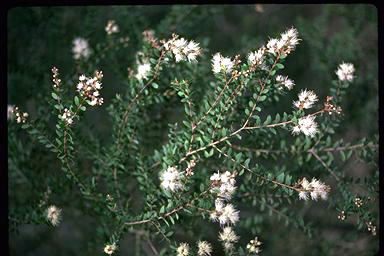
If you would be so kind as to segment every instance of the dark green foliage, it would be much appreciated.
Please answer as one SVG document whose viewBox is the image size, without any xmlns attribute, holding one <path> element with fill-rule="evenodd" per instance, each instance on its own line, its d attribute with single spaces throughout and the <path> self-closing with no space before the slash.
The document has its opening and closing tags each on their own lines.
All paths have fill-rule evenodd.
<svg viewBox="0 0 384 256">
<path fill-rule="evenodd" d="M 379 226 L 378 201 L 377 51 L 377 17 L 373 7 L 366 5 L 274 5 L 250 6 L 201 6 L 185 5 L 163 6 L 40 7 L 11 9 L 8 16 L 8 104 L 17 105 L 20 113 L 29 112 L 25 123 L 18 124 L 15 118 L 8 120 L 9 231 L 11 255 L 45 255 L 102 255 L 105 244 L 118 244 L 116 255 L 175 255 L 180 242 L 188 242 L 193 255 L 197 255 L 196 242 L 207 239 L 213 246 L 213 255 L 248 255 L 247 243 L 257 235 L 262 242 L 264 255 L 360 255 L 378 252 L 378 237 L 373 235 L 372 228 Z M 214 173 L 228 171 L 236 176 L 236 191 L 230 202 L 240 213 L 240 219 L 233 228 L 240 238 L 233 249 L 225 251 L 218 237 L 223 225 L 209 219 L 217 197 L 211 190 L 215 185 L 210 178 Z M 292 53 L 265 52 L 265 66 L 252 66 L 247 55 L 293 26 L 297 28 L 301 42 Z M 199 43 L 202 50 L 196 62 L 180 61 L 163 44 L 172 38 L 173 33 Z M 76 92 L 80 75 L 96 78 L 95 70 L 103 71 L 101 95 L 104 99 L 102 106 L 92 106 L 87 95 Z M 327 200 L 299 200 L 300 182 L 304 177 L 311 181 L 313 177 L 331 187 Z M 175 191 L 163 189 L 161 177 L 170 166 L 181 172 L 182 186 Z M 90 58 L 73 60 L 72 39 L 80 36 L 87 38 L 91 49 Z M 304 89 L 313 90 L 319 99 L 311 109 L 293 108 L 292 102 L 298 100 L 298 93 Z M 233 72 L 212 72 L 211 58 L 217 51 L 233 60 Z M 315 116 L 319 132 L 312 137 L 291 132 L 307 116 Z M 339 81 L 335 71 L 343 61 L 353 63 L 356 69 L 354 82 Z M 79 232 L 79 243 L 61 244 L 46 239 L 47 234 Z M 54 204 L 63 210 L 62 222 L 54 228 L 46 218 L 46 208 Z M 296 84 L 292 90 L 283 89 L 276 79 L 278 75 L 289 76 Z M 118 33 L 107 35 L 104 27 L 112 18 L 120 28 Z M 144 62 L 152 66 L 145 79 L 137 78 L 138 69 Z M 20 246 L 30 227 L 35 237 L 28 245 Z M 341 114 L 330 113 L 325 103 L 343 108 Z M 56 76 L 52 78 L 51 69 L 55 66 L 60 71 Z M 71 115 L 71 122 L 63 116 L 67 110 Z M 361 242 L 364 251 L 355 250 Z"/>
</svg>

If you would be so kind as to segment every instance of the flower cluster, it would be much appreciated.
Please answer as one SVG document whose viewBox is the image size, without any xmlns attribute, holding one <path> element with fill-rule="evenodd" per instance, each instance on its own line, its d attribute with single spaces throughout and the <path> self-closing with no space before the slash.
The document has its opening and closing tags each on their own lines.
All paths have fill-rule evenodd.
<svg viewBox="0 0 384 256">
<path fill-rule="evenodd" d="M 23 112 L 23 113 L 18 110 L 20 109 L 16 106 L 14 106 L 12 110 L 12 114 L 13 112 L 16 118 L 16 122 L 19 123 L 25 123 L 29 115 L 27 114 L 29 113 Z M 9 111 L 10 111 L 9 107 L 8 110 Z"/>
<path fill-rule="evenodd" d="M 202 51 L 200 47 L 199 48 L 199 43 L 196 43 L 192 40 L 188 42 L 188 41 L 183 38 L 179 38 L 179 36 L 175 34 L 173 34 L 171 39 L 164 43 L 164 46 L 167 51 L 171 51 L 173 54 L 176 60 L 176 62 L 179 62 L 183 60 L 188 60 L 189 62 L 196 61 L 196 57 L 200 55 Z"/>
<path fill-rule="evenodd" d="M 104 252 L 107 254 L 112 255 L 117 248 L 117 246 L 114 242 L 113 244 L 107 244 L 104 248 Z"/>
<path fill-rule="evenodd" d="M 305 178 L 304 178 L 298 182 L 299 190 L 299 198 L 301 199 L 308 200 L 310 196 L 312 200 L 316 200 L 319 198 L 326 200 L 328 196 L 329 190 L 330 192 L 330 187 L 319 181 L 314 178 L 313 178 L 311 182 L 310 182 Z"/>
<path fill-rule="evenodd" d="M 335 72 L 337 75 L 339 80 L 342 81 L 349 81 L 349 82 L 353 81 L 354 77 L 355 68 L 354 68 L 353 64 L 349 63 L 344 63 L 343 61 L 343 63 L 339 65 L 337 71 Z"/>
<path fill-rule="evenodd" d="M 257 51 L 249 53 L 248 57 L 248 61 L 250 65 L 254 67 L 258 66 L 262 66 L 264 64 L 266 49 L 263 45 L 262 47 L 257 50 Z"/>
<path fill-rule="evenodd" d="M 212 247 L 210 243 L 206 241 L 198 241 L 197 247 L 198 249 L 198 256 L 206 256 L 211 255 L 212 251 Z"/>
<path fill-rule="evenodd" d="M 302 90 L 299 95 L 298 94 L 299 99 L 298 101 L 294 101 L 293 104 L 296 108 L 301 109 L 308 109 L 312 107 L 314 103 L 318 100 L 317 95 L 312 91 L 308 90 L 308 92 L 305 88 L 305 90 Z"/>
<path fill-rule="evenodd" d="M 177 249 L 177 256 L 188 256 L 189 254 L 189 244 L 187 243 L 181 243 Z"/>
<path fill-rule="evenodd" d="M 228 226 L 229 227 L 225 227 L 219 234 L 219 241 L 220 239 L 223 243 L 224 245 L 224 248 L 228 250 L 229 249 L 233 248 L 234 243 L 238 241 L 239 238 L 234 231 L 232 227 Z"/>
<path fill-rule="evenodd" d="M 369 232 L 371 232 L 374 237 L 376 234 L 376 226 L 372 224 L 371 220 L 370 222 L 365 223 L 367 224 L 367 228 Z"/>
<path fill-rule="evenodd" d="M 90 78 L 85 76 L 86 75 L 81 75 L 79 78 L 79 82 L 77 86 L 77 90 L 80 94 L 80 95 L 86 99 L 88 104 L 92 106 L 98 105 L 102 105 L 103 103 L 103 98 L 100 97 L 101 82 L 103 75 L 102 71 L 96 71 L 94 77 Z"/>
<path fill-rule="evenodd" d="M 317 127 L 317 123 L 314 121 L 315 117 L 315 116 L 308 115 L 308 116 L 303 117 L 298 120 L 298 124 L 297 125 L 293 127 L 292 132 L 293 134 L 297 134 L 300 132 L 304 133 L 307 136 L 313 137 L 318 131 Z"/>
<path fill-rule="evenodd" d="M 88 42 L 86 39 L 80 37 L 73 39 L 73 46 L 72 50 L 74 59 L 77 60 L 82 59 L 86 59 L 90 56 L 91 52 Z"/>
<path fill-rule="evenodd" d="M 160 175 L 161 184 L 160 185 L 163 189 L 172 191 L 172 192 L 182 188 L 183 186 L 181 179 L 181 175 L 179 171 L 174 167 L 168 167 L 167 170 L 163 171 Z"/>
<path fill-rule="evenodd" d="M 59 89 L 60 88 L 61 80 L 60 78 L 59 80 L 59 76 L 58 69 L 55 67 L 53 67 L 52 70 L 52 74 L 53 80 L 52 80 L 54 84 L 53 83 L 53 87 L 56 89 Z"/>
<path fill-rule="evenodd" d="M 339 215 L 338 214 L 338 219 L 343 221 L 344 220 L 346 219 L 345 211 L 341 211 Z"/>
<path fill-rule="evenodd" d="M 236 188 L 235 183 L 235 173 L 230 173 L 229 171 L 225 171 L 227 172 L 221 173 L 219 172 L 212 175 L 210 178 L 212 185 L 211 193 L 212 192 L 217 193 L 219 197 L 226 198 L 224 199 L 230 200 Z"/>
<path fill-rule="evenodd" d="M 63 114 L 58 116 L 59 118 L 60 119 L 64 121 L 67 125 L 71 125 L 73 122 L 73 113 L 69 110 L 66 108 L 65 107 Z"/>
<path fill-rule="evenodd" d="M 151 70 L 151 66 L 150 63 L 143 63 L 145 64 L 140 64 L 138 65 L 138 69 L 137 73 L 135 77 L 136 77 L 136 79 L 140 80 L 147 79 L 148 75 L 149 75 Z"/>
<path fill-rule="evenodd" d="M 224 57 L 219 53 L 217 53 L 213 56 L 212 61 L 212 71 L 216 74 L 222 72 L 227 73 L 231 73 L 235 65 L 235 61 L 230 59 L 229 57 Z"/>
<path fill-rule="evenodd" d="M 216 209 L 211 212 L 210 218 L 215 221 L 219 221 L 221 225 L 230 224 L 235 224 L 239 219 L 239 211 L 236 211 L 232 204 L 230 204 L 224 205 L 223 201 L 220 199 L 216 199 L 215 204 L 215 208 Z"/>
<path fill-rule="evenodd" d="M 115 21 L 113 20 L 109 20 L 106 25 L 105 30 L 108 35 L 110 35 L 114 33 L 118 33 L 119 32 L 119 28 Z"/>
<path fill-rule="evenodd" d="M 46 216 L 49 221 L 50 221 L 52 225 L 57 226 L 59 223 L 61 219 L 61 209 L 53 205 L 49 206 L 51 207 L 48 207 Z"/>
<path fill-rule="evenodd" d="M 274 54 L 288 54 L 295 49 L 296 45 L 298 44 L 301 39 L 298 38 L 298 33 L 296 29 L 295 28 L 291 28 L 282 34 L 280 39 L 277 39 L 273 38 L 268 41 L 267 46 L 267 51 Z"/>
<path fill-rule="evenodd" d="M 333 96 L 328 96 L 327 95 L 326 100 L 324 103 L 324 111 L 329 113 L 330 116 L 333 113 L 340 114 L 342 112 L 342 108 L 339 106 L 337 106 L 331 102 L 333 98 Z"/>
<path fill-rule="evenodd" d="M 197 255 L 200 256 L 207 256 L 211 255 L 212 251 L 212 246 L 209 242 L 205 241 L 198 241 L 197 244 L 197 251 L 198 249 Z M 183 242 L 176 248 L 177 256 L 188 256 L 190 251 L 190 247 L 188 243 Z"/>
<path fill-rule="evenodd" d="M 190 176 L 194 175 L 194 174 L 193 170 L 196 165 L 196 161 L 192 159 L 188 164 L 188 165 L 185 171 L 186 172 L 186 176 Z"/>
<path fill-rule="evenodd" d="M 356 197 L 354 201 L 355 205 L 359 208 L 363 205 L 363 202 L 361 198 L 357 197 Z"/>
<path fill-rule="evenodd" d="M 291 90 L 295 84 L 294 85 L 294 81 L 288 78 L 288 76 L 277 75 L 276 77 L 276 81 L 281 87 L 281 88 L 285 87 L 289 90 Z"/>
<path fill-rule="evenodd" d="M 261 252 L 261 247 L 262 243 L 259 239 L 258 241 L 258 237 L 254 237 L 256 238 L 254 240 L 250 240 L 248 244 L 247 243 L 247 248 L 249 252 L 249 253 L 253 253 L 258 254 Z"/>
</svg>

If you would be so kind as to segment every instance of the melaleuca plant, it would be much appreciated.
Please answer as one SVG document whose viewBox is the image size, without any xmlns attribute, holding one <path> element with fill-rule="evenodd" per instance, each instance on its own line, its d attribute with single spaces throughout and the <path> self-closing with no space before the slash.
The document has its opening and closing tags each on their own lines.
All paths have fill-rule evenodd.
<svg viewBox="0 0 384 256">
<path fill-rule="evenodd" d="M 198 43 L 175 34 L 160 41 L 150 29 L 143 32 L 142 47 L 135 55 L 135 64 L 129 67 L 126 76 L 115 76 L 125 86 L 112 98 L 103 98 L 103 88 L 109 86 L 97 63 L 116 57 L 116 50 L 129 46 L 129 38 L 116 36 L 121 32 L 116 21 L 110 20 L 105 27 L 106 41 L 93 44 L 85 38 L 77 37 L 73 40 L 73 55 L 76 65 L 72 80 L 63 81 L 57 65 L 52 67 L 51 101 L 40 103 L 51 109 L 49 117 L 32 116 L 16 106 L 9 106 L 9 168 L 19 170 L 20 163 L 34 157 L 33 153 L 21 154 L 23 143 L 38 142 L 47 149 L 45 153 L 54 157 L 56 166 L 62 170 L 60 179 L 48 176 L 40 184 L 42 193 L 37 203 L 21 202 L 29 209 L 26 215 L 12 209 L 9 217 L 11 226 L 16 229 L 18 223 L 44 223 L 56 227 L 65 219 L 65 212 L 73 207 L 95 219 L 93 250 L 107 254 L 119 254 L 125 236 L 135 236 L 140 244 L 134 248 L 137 255 L 259 255 L 267 245 L 263 222 L 282 221 L 281 229 L 297 229 L 305 233 L 310 241 L 318 239 L 320 222 L 310 222 L 303 218 L 300 208 L 322 206 L 319 211 L 331 211 L 336 221 L 345 222 L 350 218 L 357 229 L 377 235 L 378 168 L 377 164 L 378 138 L 362 138 L 357 141 L 335 140 L 333 134 L 343 116 L 350 114 L 342 108 L 343 97 L 357 76 L 354 64 L 342 61 L 332 74 L 334 80 L 329 82 L 329 94 L 320 98 L 309 85 L 296 85 L 293 79 L 284 74 L 286 61 L 301 41 L 298 31 L 293 27 L 243 56 L 227 57 L 202 48 Z M 109 118 L 104 117 L 110 129 L 110 138 L 104 142 L 84 121 L 86 112 L 91 111 L 98 114 L 98 108 L 107 104 Z M 370 178 L 354 180 L 345 175 L 344 167 L 353 155 L 374 167 Z M 292 99 L 292 107 L 285 112 L 271 112 L 282 98 Z M 170 103 L 174 107 L 165 114 L 157 110 Z M 290 91 L 295 85 L 302 89 L 297 96 Z M 149 251 L 141 250 L 140 241 L 148 245 Z M 69 195 L 77 200 L 57 199 Z M 19 131 L 19 127 L 28 132 L 29 138 Z M 34 184 L 33 176 L 24 176 Z M 161 125 L 164 120 L 168 122 L 167 127 Z M 54 195 L 60 188 L 61 195 Z"/>
</svg>

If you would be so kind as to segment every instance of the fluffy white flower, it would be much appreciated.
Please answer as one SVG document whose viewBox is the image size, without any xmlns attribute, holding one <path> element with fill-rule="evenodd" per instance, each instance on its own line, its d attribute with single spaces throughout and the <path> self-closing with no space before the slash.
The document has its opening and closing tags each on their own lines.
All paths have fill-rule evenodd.
<svg viewBox="0 0 384 256">
<path fill-rule="evenodd" d="M 178 170 L 174 167 L 168 167 L 166 171 L 162 172 L 160 175 L 161 184 L 160 185 L 163 189 L 172 191 L 172 192 L 183 187 L 181 186 L 183 186 L 180 179 L 180 174 Z"/>
<path fill-rule="evenodd" d="M 104 248 L 104 251 L 105 253 L 110 255 L 113 254 L 113 253 L 117 248 L 116 244 L 114 243 L 110 245 L 106 245 Z"/>
<path fill-rule="evenodd" d="M 175 58 L 176 62 L 181 62 L 179 61 L 187 60 L 190 62 L 195 62 L 197 57 L 202 53 L 200 46 L 199 48 L 199 43 L 197 43 L 193 41 L 192 40 L 188 42 L 187 40 L 183 38 L 179 38 L 179 36 L 174 34 L 171 39 L 164 43 L 164 45 L 165 49 L 172 52 Z"/>
<path fill-rule="evenodd" d="M 236 189 L 235 182 L 235 173 L 230 173 L 229 171 L 225 171 L 227 172 L 221 173 L 219 172 L 214 174 L 209 178 L 212 182 L 212 187 L 211 192 L 216 193 L 217 193 L 219 197 L 226 198 L 224 199 L 230 200 L 232 196 Z"/>
<path fill-rule="evenodd" d="M 339 80 L 342 81 L 353 81 L 354 77 L 355 68 L 354 68 L 353 64 L 349 63 L 344 63 L 340 64 L 336 72 L 335 72 L 337 75 Z"/>
<path fill-rule="evenodd" d="M 291 90 L 295 84 L 294 85 L 294 81 L 288 78 L 288 76 L 277 75 L 276 78 L 277 83 L 280 84 L 280 85 L 285 87 L 289 90 Z"/>
<path fill-rule="evenodd" d="M 315 117 L 316 116 L 307 116 L 300 118 L 298 122 L 298 125 L 293 127 L 292 133 L 295 134 L 302 132 L 307 136 L 313 137 L 318 131 L 317 127 L 317 123 L 314 121 Z"/>
<path fill-rule="evenodd" d="M 232 70 L 235 64 L 231 59 L 227 57 L 223 57 L 220 53 L 217 53 L 213 56 L 212 61 L 212 71 L 216 74 L 221 72 L 230 73 L 231 73 Z"/>
<path fill-rule="evenodd" d="M 324 200 L 326 200 L 328 196 L 329 190 L 330 192 L 330 187 L 319 181 L 314 178 L 313 178 L 311 182 L 308 182 L 306 178 L 303 178 L 302 180 L 297 183 L 301 186 L 299 193 L 299 198 L 304 200 L 308 200 L 310 196 L 311 200 L 316 200 L 320 198 Z"/>
<path fill-rule="evenodd" d="M 261 252 L 261 248 L 262 242 L 257 238 L 259 237 L 255 237 L 255 239 L 249 241 L 248 245 L 247 243 L 247 248 L 250 253 L 255 253 L 257 254 Z"/>
<path fill-rule="evenodd" d="M 294 101 L 293 104 L 296 108 L 303 109 L 308 109 L 312 107 L 314 103 L 318 100 L 317 95 L 312 91 L 308 91 L 305 89 L 306 90 L 302 90 L 299 95 L 298 94 L 299 99 L 298 101 Z"/>
<path fill-rule="evenodd" d="M 232 247 L 233 245 L 233 243 L 237 242 L 239 238 L 233 230 L 232 227 L 228 227 L 230 226 L 226 227 L 219 233 L 219 240 L 223 241 L 224 245 L 225 248 L 228 249 Z"/>
<path fill-rule="evenodd" d="M 151 70 L 151 67 L 149 63 L 144 63 L 146 64 L 140 64 L 138 67 L 138 71 L 135 77 L 136 77 L 136 79 L 140 80 L 144 79 L 148 79 L 147 78 Z"/>
<path fill-rule="evenodd" d="M 88 42 L 86 39 L 80 37 L 73 39 L 73 46 L 72 50 L 74 59 L 78 60 L 79 59 L 83 58 L 86 59 L 90 56 L 91 52 L 89 47 Z"/>
<path fill-rule="evenodd" d="M 198 241 L 198 246 L 197 244 L 198 250 L 198 256 L 206 256 L 211 255 L 212 251 L 212 247 L 210 243 L 206 241 Z"/>
<path fill-rule="evenodd" d="M 48 220 L 53 224 L 51 225 L 57 226 L 59 223 L 61 219 L 61 209 L 53 205 L 51 205 L 47 210 L 47 214 L 46 216 Z"/>
<path fill-rule="evenodd" d="M 219 221 L 221 225 L 228 224 L 235 224 L 239 219 L 239 211 L 236 211 L 232 204 L 230 204 L 224 205 L 223 201 L 219 198 L 215 200 L 215 208 L 211 213 L 210 217 L 212 220 Z"/>
<path fill-rule="evenodd" d="M 177 256 L 188 256 L 189 254 L 189 244 L 187 243 L 181 243 L 177 249 Z"/>
</svg>

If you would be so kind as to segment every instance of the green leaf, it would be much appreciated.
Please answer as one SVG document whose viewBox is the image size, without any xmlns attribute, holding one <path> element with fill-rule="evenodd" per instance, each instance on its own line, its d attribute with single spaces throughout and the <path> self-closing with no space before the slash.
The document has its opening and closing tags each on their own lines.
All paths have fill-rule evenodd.
<svg viewBox="0 0 384 256">
<path fill-rule="evenodd" d="M 152 83 L 152 87 L 156 89 L 158 89 L 159 85 L 156 83 Z"/>
<path fill-rule="evenodd" d="M 74 98 L 75 105 L 78 106 L 79 104 L 79 99 L 76 95 Z"/>
<path fill-rule="evenodd" d="M 53 99 L 57 100 L 59 98 L 57 94 L 53 92 L 52 91 L 51 95 Z"/>
<path fill-rule="evenodd" d="M 280 63 L 277 63 L 276 66 L 278 69 L 284 69 L 284 65 Z"/>
</svg>

